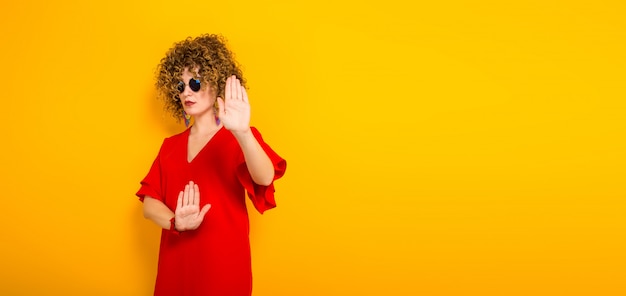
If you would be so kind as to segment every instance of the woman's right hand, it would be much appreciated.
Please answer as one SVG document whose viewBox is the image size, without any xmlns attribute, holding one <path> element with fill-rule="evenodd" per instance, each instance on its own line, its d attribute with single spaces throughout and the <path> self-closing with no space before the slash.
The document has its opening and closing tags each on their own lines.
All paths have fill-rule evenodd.
<svg viewBox="0 0 626 296">
<path fill-rule="evenodd" d="M 210 203 L 206 205 L 200 210 L 200 196 L 198 186 L 191 181 L 185 187 L 179 194 L 177 202 L 177 206 L 175 212 L 175 227 L 177 231 L 184 231 L 197 229 L 203 221 L 204 217 L 211 207 Z"/>
</svg>

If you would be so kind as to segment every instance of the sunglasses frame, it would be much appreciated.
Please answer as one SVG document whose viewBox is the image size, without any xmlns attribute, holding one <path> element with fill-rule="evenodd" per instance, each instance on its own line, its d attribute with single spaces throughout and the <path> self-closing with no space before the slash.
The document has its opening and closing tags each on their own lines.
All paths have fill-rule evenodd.
<svg viewBox="0 0 626 296">
<path fill-rule="evenodd" d="M 197 92 L 201 89 L 201 82 L 200 80 L 195 78 L 191 78 L 188 83 L 189 87 L 192 91 Z M 178 85 L 177 87 L 180 93 L 184 92 L 186 84 L 182 81 L 179 81 Z"/>
</svg>

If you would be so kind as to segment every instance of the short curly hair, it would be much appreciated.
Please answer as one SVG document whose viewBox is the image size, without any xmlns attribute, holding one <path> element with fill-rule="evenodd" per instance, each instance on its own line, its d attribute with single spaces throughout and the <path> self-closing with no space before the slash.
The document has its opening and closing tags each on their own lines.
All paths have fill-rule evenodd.
<svg viewBox="0 0 626 296">
<path fill-rule="evenodd" d="M 218 96 L 224 97 L 224 90 L 227 78 L 234 75 L 240 80 L 243 87 L 246 87 L 240 66 L 234 58 L 233 53 L 226 47 L 226 40 L 223 36 L 214 34 L 205 34 L 194 38 L 189 37 L 184 40 L 174 44 L 174 46 L 167 51 L 166 55 L 160 62 L 156 70 L 156 80 L 157 96 L 164 100 L 166 110 L 179 120 L 183 118 L 183 108 L 179 98 L 180 92 L 178 89 L 178 85 L 181 80 L 182 74 L 186 68 L 191 72 L 196 69 L 199 77 L 194 77 L 201 80 L 201 84 L 203 89 L 208 86 L 213 87 Z"/>
</svg>

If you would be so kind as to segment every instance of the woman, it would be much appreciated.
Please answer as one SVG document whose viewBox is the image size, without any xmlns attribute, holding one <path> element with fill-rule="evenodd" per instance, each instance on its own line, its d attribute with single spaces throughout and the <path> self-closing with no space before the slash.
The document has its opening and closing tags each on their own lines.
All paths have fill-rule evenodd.
<svg viewBox="0 0 626 296">
<path fill-rule="evenodd" d="M 186 124 L 193 118 L 193 124 L 181 133 L 165 139 L 148 175 L 144 178 L 136 195 L 143 201 L 144 216 L 163 228 L 161 237 L 155 295 L 251 295 L 252 283 L 249 238 L 249 226 L 245 200 L 245 191 L 259 213 L 275 207 L 273 181 L 285 174 L 286 162 L 265 143 L 257 130 L 250 126 L 250 107 L 242 73 L 221 36 L 203 35 L 193 39 L 189 38 L 176 44 L 167 53 L 158 66 L 156 86 L 168 109 L 175 116 L 184 119 Z"/>
</svg>

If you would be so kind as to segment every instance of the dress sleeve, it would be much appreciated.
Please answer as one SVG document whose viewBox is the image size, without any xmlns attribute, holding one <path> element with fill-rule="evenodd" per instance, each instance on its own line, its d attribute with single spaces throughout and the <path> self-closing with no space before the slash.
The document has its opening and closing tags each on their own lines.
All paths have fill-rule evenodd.
<svg viewBox="0 0 626 296">
<path fill-rule="evenodd" d="M 145 197 L 148 196 L 154 198 L 163 202 L 163 198 L 161 182 L 161 163 L 160 159 L 165 141 L 164 141 L 159 152 L 150 169 L 146 177 L 140 182 L 141 186 L 139 190 L 136 194 L 139 200 L 143 202 Z"/>
<path fill-rule="evenodd" d="M 265 186 L 256 184 L 252 179 L 242 155 L 237 168 L 237 176 L 240 182 L 244 187 L 248 194 L 248 195 L 254 206 L 261 214 L 265 211 L 276 207 L 276 203 L 274 197 L 274 181 L 280 178 L 284 175 L 286 168 L 286 161 L 270 148 L 263 140 L 261 135 L 256 128 L 252 127 L 251 129 L 255 137 L 272 162 L 274 169 L 274 178 L 271 184 Z"/>
</svg>

